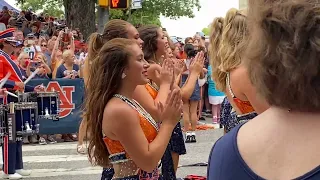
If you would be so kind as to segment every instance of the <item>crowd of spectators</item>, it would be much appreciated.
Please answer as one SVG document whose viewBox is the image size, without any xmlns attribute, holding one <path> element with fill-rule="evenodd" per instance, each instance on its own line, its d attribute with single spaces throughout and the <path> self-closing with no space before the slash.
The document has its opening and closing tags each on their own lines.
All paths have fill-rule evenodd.
<svg viewBox="0 0 320 180">
<path fill-rule="evenodd" d="M 72 28 L 67 27 L 63 16 L 59 17 L 51 17 L 47 14 L 41 13 L 38 15 L 32 12 L 31 8 L 25 11 L 17 12 L 13 10 L 9 10 L 5 5 L 0 13 L 0 31 L 10 28 L 15 28 L 14 37 L 16 41 L 18 41 L 16 50 L 14 53 L 10 54 L 12 59 L 18 64 L 23 75 L 25 81 L 35 69 L 40 69 L 34 78 L 39 79 L 49 79 L 64 78 L 73 79 L 81 77 L 81 68 L 87 53 L 87 47 L 84 41 L 83 36 L 78 28 Z M 32 136 L 24 139 L 24 143 L 37 143 L 41 144 L 56 143 L 55 135 L 42 135 L 38 136 Z M 68 142 L 77 140 L 76 134 L 63 134 L 62 139 Z"/>
</svg>

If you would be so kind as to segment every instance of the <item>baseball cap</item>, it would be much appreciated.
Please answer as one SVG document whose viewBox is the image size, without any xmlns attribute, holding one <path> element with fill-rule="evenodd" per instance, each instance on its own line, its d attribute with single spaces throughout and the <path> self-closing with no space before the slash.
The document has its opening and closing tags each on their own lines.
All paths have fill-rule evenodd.
<svg viewBox="0 0 320 180">
<path fill-rule="evenodd" d="M 13 37 L 13 32 L 17 29 L 13 28 L 10 28 L 5 30 L 1 32 L 0 33 L 0 40 L 2 40 L 6 38 Z"/>
<path fill-rule="evenodd" d="M 9 43 L 16 47 L 23 45 L 23 43 L 22 42 L 17 40 L 13 37 L 10 37 L 2 39 L 5 40 L 3 41 Z"/>
</svg>

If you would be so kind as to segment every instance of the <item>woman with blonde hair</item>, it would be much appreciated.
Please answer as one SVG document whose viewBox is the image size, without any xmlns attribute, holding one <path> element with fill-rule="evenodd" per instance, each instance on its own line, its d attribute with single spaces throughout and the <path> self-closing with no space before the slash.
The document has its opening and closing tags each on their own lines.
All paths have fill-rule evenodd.
<svg viewBox="0 0 320 180">
<path fill-rule="evenodd" d="M 301 180 L 320 180 L 319 132 L 320 122 L 320 70 L 319 66 L 320 44 L 319 28 L 320 5 L 319 0 L 275 0 L 271 1 L 265 0 L 249 0 L 249 15 L 248 13 L 250 32 L 248 43 L 248 48 L 245 53 L 246 60 L 245 64 L 251 81 L 256 88 L 259 95 L 264 98 L 270 104 L 270 108 L 252 120 L 238 126 L 215 143 L 210 156 L 208 170 L 208 180 L 216 180 L 243 179 L 247 180 L 262 179 L 286 180 L 290 179 Z M 222 156 L 226 153 L 230 156 Z"/>
<path fill-rule="evenodd" d="M 211 24 L 210 28 L 209 49 L 210 64 L 208 68 L 208 83 L 209 87 L 208 90 L 209 98 L 209 102 L 212 106 L 213 121 L 220 122 L 222 126 L 223 124 L 224 126 L 225 119 L 229 119 L 231 112 L 232 107 L 225 96 L 224 92 L 218 91 L 221 89 L 221 85 L 216 83 L 216 81 L 221 75 L 225 73 L 218 69 L 221 63 L 221 58 L 217 55 L 219 49 L 223 31 L 223 26 L 224 18 L 221 17 L 215 18 Z"/>
<path fill-rule="evenodd" d="M 255 88 L 250 81 L 247 73 L 247 69 L 242 65 L 243 58 L 243 54 L 246 48 L 245 41 L 248 36 L 248 26 L 247 17 L 244 11 L 240 11 L 236 9 L 232 8 L 227 13 L 223 23 L 223 31 L 219 48 L 216 60 L 221 62 L 213 65 L 219 69 L 215 69 L 213 74 L 218 90 L 225 92 L 235 112 L 232 113 L 232 116 L 236 116 L 236 118 L 231 118 L 229 122 L 226 122 L 225 131 L 227 132 L 241 122 L 254 118 L 258 114 L 266 110 L 268 107 L 267 103 L 262 99 L 257 97 L 257 94 Z"/>
</svg>

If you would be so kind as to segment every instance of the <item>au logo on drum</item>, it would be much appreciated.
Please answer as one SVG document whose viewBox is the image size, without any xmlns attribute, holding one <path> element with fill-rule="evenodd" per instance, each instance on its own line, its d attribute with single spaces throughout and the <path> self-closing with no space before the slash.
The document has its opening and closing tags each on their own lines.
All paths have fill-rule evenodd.
<svg viewBox="0 0 320 180">
<path fill-rule="evenodd" d="M 47 86 L 47 87 L 46 91 L 49 92 L 55 91 L 59 92 L 60 106 L 59 118 L 63 118 L 67 116 L 71 113 L 74 108 L 75 110 L 75 105 L 73 102 L 72 93 L 75 92 L 75 86 L 65 86 L 61 87 L 59 83 L 56 81 L 50 81 Z"/>
</svg>

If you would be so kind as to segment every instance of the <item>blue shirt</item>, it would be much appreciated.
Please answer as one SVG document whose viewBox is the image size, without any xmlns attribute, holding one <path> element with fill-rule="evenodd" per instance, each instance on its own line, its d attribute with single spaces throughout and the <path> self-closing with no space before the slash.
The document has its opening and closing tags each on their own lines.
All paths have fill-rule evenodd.
<svg viewBox="0 0 320 180">
<path fill-rule="evenodd" d="M 208 78 L 208 95 L 211 96 L 225 96 L 225 94 L 224 93 L 217 90 L 215 84 L 215 83 L 212 78 L 212 69 L 210 64 L 208 67 L 208 74 L 207 72 Z"/>
<path fill-rule="evenodd" d="M 237 136 L 239 130 L 243 124 L 240 124 L 233 129 L 218 140 L 213 147 L 210 154 L 208 167 L 207 174 L 207 180 L 265 180 L 253 172 L 242 158 L 238 149 L 237 140 Z M 299 177 L 294 180 L 320 180 L 320 165 L 318 167 Z"/>
<path fill-rule="evenodd" d="M 56 77 L 57 78 L 63 78 L 71 73 L 73 73 L 76 78 L 79 78 L 78 72 L 80 68 L 78 68 L 80 67 L 76 64 L 73 65 L 73 70 L 71 71 L 67 70 L 65 66 L 63 65 L 65 64 L 61 64 L 58 68 L 57 70 Z"/>
</svg>

